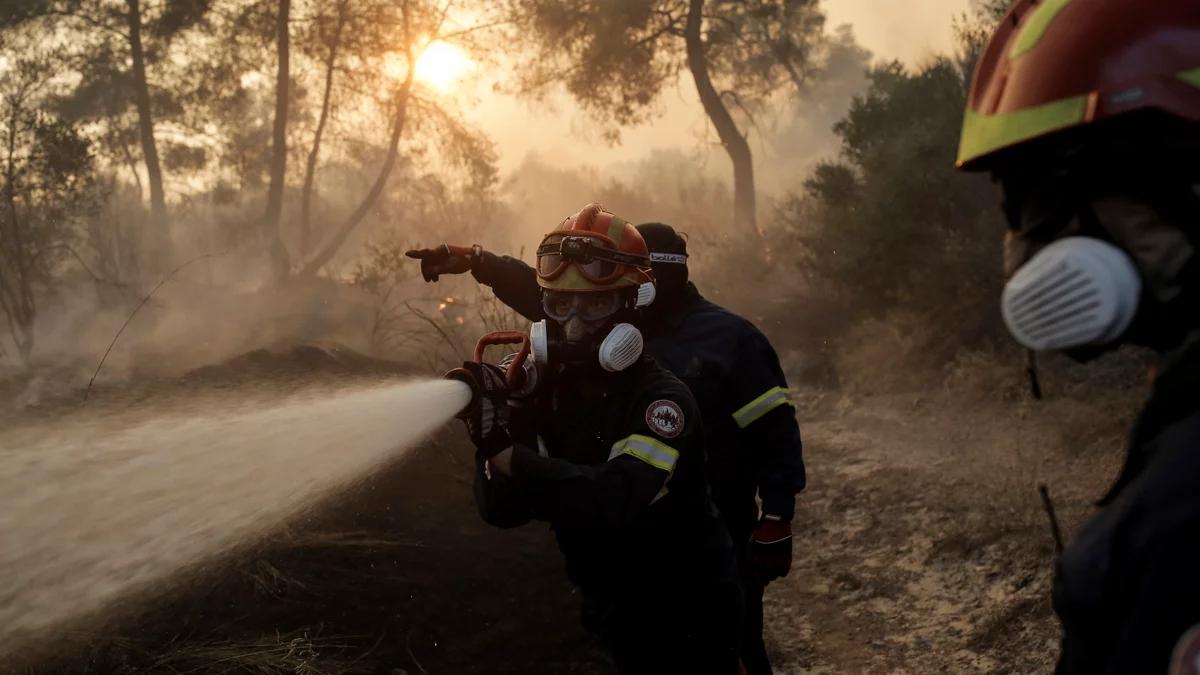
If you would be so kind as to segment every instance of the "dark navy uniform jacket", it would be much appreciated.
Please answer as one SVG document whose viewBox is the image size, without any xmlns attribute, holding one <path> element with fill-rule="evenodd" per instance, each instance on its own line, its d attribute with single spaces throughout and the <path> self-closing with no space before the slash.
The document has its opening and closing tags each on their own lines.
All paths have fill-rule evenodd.
<svg viewBox="0 0 1200 675">
<path fill-rule="evenodd" d="M 708 492 L 704 464 L 705 433 L 697 406 L 685 385 L 646 355 L 622 373 L 565 373 L 552 376 L 527 411 L 514 410 L 512 476 L 495 473 L 479 461 L 476 479 L 476 502 L 486 523 L 511 528 L 533 520 L 549 521 L 565 559 L 568 577 L 582 590 L 584 622 L 591 630 L 624 647 L 621 654 L 635 653 L 639 664 L 656 654 L 664 658 L 686 641 L 695 656 L 725 661 L 724 671 L 733 672 L 741 599 L 731 541 Z"/>
<path fill-rule="evenodd" d="M 1194 344 L 1164 369 L 1155 382 L 1154 390 L 1133 431 L 1125 467 L 1103 504 L 1104 509 L 1087 523 L 1058 560 L 1053 597 L 1064 631 L 1058 674 L 1067 674 L 1166 673 L 1174 651 L 1185 668 L 1171 673 L 1200 673 L 1200 386 L 1200 344 Z"/>
<path fill-rule="evenodd" d="M 799 428 L 778 357 L 763 334 L 748 321 L 704 299 L 693 285 L 689 283 L 682 299 L 668 307 L 652 306 L 649 315 L 652 324 L 645 327 L 648 353 L 687 384 L 697 401 L 706 429 L 710 479 L 715 502 L 725 516 L 734 540 L 745 541 L 757 520 L 756 494 L 761 498 L 764 512 L 790 519 L 794 512 L 794 495 L 806 485 Z M 474 273 L 477 280 L 493 288 L 498 298 L 533 322 L 545 318 L 535 271 L 520 260 L 486 254 Z"/>
</svg>

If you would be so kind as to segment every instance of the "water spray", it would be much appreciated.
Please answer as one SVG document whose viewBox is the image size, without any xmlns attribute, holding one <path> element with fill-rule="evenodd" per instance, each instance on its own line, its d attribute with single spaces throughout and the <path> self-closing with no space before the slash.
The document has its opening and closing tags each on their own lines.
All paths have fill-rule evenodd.
<svg viewBox="0 0 1200 675">
<path fill-rule="evenodd" d="M 254 544 L 279 525 L 393 460 L 472 403 L 470 383 L 435 380 L 373 386 L 312 394 L 250 407 L 244 399 L 234 403 L 198 403 L 186 414 L 165 414 L 148 421 L 121 421 L 114 416 L 0 432 L 0 663 L 27 643 L 44 642 L 45 632 L 88 616 L 89 630 L 96 631 L 95 618 L 111 605 L 151 589 L 213 557 Z"/>
</svg>

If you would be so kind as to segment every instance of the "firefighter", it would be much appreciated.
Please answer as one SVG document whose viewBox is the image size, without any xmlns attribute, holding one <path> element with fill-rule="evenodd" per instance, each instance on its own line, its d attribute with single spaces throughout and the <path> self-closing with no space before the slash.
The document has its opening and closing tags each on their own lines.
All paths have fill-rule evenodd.
<svg viewBox="0 0 1200 675">
<path fill-rule="evenodd" d="M 741 650 L 742 661 L 750 675 L 771 673 L 763 637 L 763 592 L 768 581 L 787 575 L 791 567 L 794 496 L 806 485 L 800 434 L 779 359 L 764 335 L 748 321 L 704 299 L 688 276 L 686 241 L 667 224 L 649 223 L 637 227 L 648 245 L 657 282 L 657 298 L 646 314 L 647 348 L 654 358 L 687 384 L 698 402 L 709 440 L 709 477 L 715 499 L 735 544 L 746 605 Z M 421 259 L 424 279 L 435 282 L 439 275 L 471 272 L 478 281 L 492 287 L 499 299 L 532 321 L 544 318 L 535 270 L 521 261 L 473 247 L 445 246 L 408 252 L 409 256 Z"/>
<path fill-rule="evenodd" d="M 1200 3 L 1171 0 L 1019 0 L 1002 22 L 978 61 L 964 122 L 958 164 L 966 170 L 989 170 L 1002 186 L 1008 229 L 1005 245 L 1006 284 L 1002 297 L 1003 316 L 1015 339 L 1032 350 L 1061 351 L 1085 361 L 1123 343 L 1150 347 L 1159 355 L 1151 393 L 1132 432 L 1124 466 L 1094 515 L 1057 559 L 1052 602 L 1064 628 L 1058 673 L 1200 673 L 1200 398 L 1200 162 Z"/>
<path fill-rule="evenodd" d="M 544 319 L 532 328 L 532 357 L 543 373 L 529 412 L 510 407 L 498 370 L 471 363 L 477 381 L 493 383 L 494 396 L 467 425 L 479 452 L 475 494 L 484 521 L 507 529 L 535 519 L 550 522 L 565 559 L 568 576 L 582 591 L 584 625 L 599 635 L 622 673 L 738 673 L 737 648 L 742 601 L 730 539 L 709 495 L 704 469 L 705 434 L 699 410 L 687 387 L 645 353 L 637 314 L 654 296 L 646 244 L 632 225 L 592 204 L 566 220 L 538 246 L 536 277 Z"/>
</svg>

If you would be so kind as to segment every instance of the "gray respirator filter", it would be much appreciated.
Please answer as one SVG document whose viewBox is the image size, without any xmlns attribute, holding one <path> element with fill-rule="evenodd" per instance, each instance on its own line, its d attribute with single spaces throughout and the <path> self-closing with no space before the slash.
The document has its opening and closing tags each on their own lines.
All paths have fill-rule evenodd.
<svg viewBox="0 0 1200 675">
<path fill-rule="evenodd" d="M 1005 286 L 1002 297 L 1002 311 L 1006 325 L 1017 341 L 1025 347 L 1039 351 L 1061 350 L 1113 342 L 1128 328 L 1137 311 L 1141 290 L 1141 279 L 1133 261 L 1119 247 L 1091 237 L 1069 237 L 1050 244 L 1021 266 Z"/>
<path fill-rule="evenodd" d="M 634 364 L 641 356 L 644 346 L 643 337 L 640 331 L 630 323 L 617 323 L 599 345 L 599 362 L 602 368 L 609 372 L 620 372 Z"/>
<path fill-rule="evenodd" d="M 628 368 L 638 361 L 644 351 L 644 340 L 641 332 L 634 325 L 627 323 L 617 323 L 609 332 L 600 343 L 597 354 L 600 366 L 607 372 L 619 372 Z M 543 320 L 532 324 L 530 332 L 531 354 L 534 362 L 541 367 L 551 363 L 551 353 L 554 344 L 549 332 L 547 322 Z"/>
</svg>

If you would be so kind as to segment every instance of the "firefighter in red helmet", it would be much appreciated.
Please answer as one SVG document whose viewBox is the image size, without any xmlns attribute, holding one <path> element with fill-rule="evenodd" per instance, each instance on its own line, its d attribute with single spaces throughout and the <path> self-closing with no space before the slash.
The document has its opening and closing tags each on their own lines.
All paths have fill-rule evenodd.
<svg viewBox="0 0 1200 675">
<path fill-rule="evenodd" d="M 568 577 L 581 589 L 584 625 L 599 635 L 622 673 L 738 673 L 737 643 L 742 600 L 730 540 L 710 497 L 705 475 L 704 432 L 697 406 L 686 386 L 644 353 L 639 311 L 654 300 L 654 288 L 646 244 L 633 225 L 593 204 L 563 221 L 538 247 L 536 272 L 546 318 L 530 330 L 531 356 L 539 371 L 537 388 L 518 408 L 494 368 L 468 363 L 491 400 L 466 422 L 477 449 L 476 499 L 483 519 L 498 527 L 514 527 L 536 519 L 550 522 L 565 559 Z"/>
<path fill-rule="evenodd" d="M 991 171 L 1002 187 L 1008 226 L 1004 259 L 1008 280 L 1002 296 L 1003 318 L 1016 339 L 1031 350 L 1058 350 L 1079 359 L 1090 359 L 1119 344 L 1138 344 L 1158 351 L 1154 388 L 1131 434 L 1125 465 L 1094 516 L 1058 558 L 1052 599 L 1064 628 L 1059 673 L 1200 673 L 1200 402 L 1200 102 L 1200 3 L 1188 0 L 1019 0 L 1005 17 L 979 59 L 964 121 L 958 164 L 962 169 Z"/>
<path fill-rule="evenodd" d="M 751 322 L 707 300 L 689 280 L 686 238 L 664 223 L 644 223 L 637 226 L 649 250 L 658 296 L 645 315 L 646 348 L 657 361 L 687 384 L 700 407 L 708 443 L 708 475 L 714 498 L 734 543 L 745 605 L 740 652 L 742 664 L 749 675 L 769 675 L 772 671 L 763 636 L 764 614 L 763 600 L 766 584 L 789 573 L 792 560 L 792 526 L 796 495 L 807 483 L 800 432 L 786 380 L 773 346 Z M 440 275 L 471 272 L 476 280 L 494 289 L 497 298 L 534 322 L 546 317 L 536 270 L 517 258 L 496 255 L 477 247 L 446 245 L 407 252 L 409 256 L 421 260 L 421 272 L 426 281 L 436 281 Z"/>
</svg>

